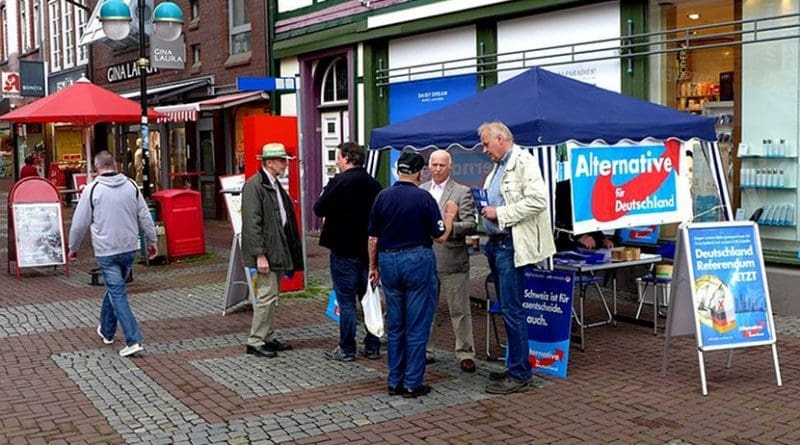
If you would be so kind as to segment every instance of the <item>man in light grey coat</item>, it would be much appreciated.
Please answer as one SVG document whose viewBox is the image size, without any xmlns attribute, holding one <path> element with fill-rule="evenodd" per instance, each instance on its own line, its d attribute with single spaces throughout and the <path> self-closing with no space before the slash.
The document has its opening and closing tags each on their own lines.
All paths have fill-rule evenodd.
<svg viewBox="0 0 800 445">
<path fill-rule="evenodd" d="M 476 220 L 476 207 L 468 187 L 451 180 L 452 158 L 446 150 L 437 150 L 430 155 L 429 163 L 432 179 L 422 184 L 421 188 L 428 190 L 437 202 L 443 213 L 446 202 L 451 201 L 458 203 L 458 212 L 454 221 L 452 232 L 444 244 L 434 245 L 440 289 L 440 297 L 444 297 L 448 305 L 451 323 L 455 334 L 455 353 L 462 370 L 466 372 L 475 372 L 475 352 L 469 294 L 469 260 L 465 237 L 475 233 L 477 225 Z M 433 351 L 435 322 L 431 325 L 431 333 L 427 348 L 427 357 L 429 363 L 434 361 Z"/>
<path fill-rule="evenodd" d="M 102 303 L 100 322 L 96 331 L 105 344 L 112 344 L 118 323 L 122 328 L 127 345 L 119 353 L 123 358 L 143 351 L 142 339 L 137 322 L 128 302 L 126 283 L 139 247 L 139 234 L 141 229 L 149 258 L 154 258 L 158 254 L 156 230 L 145 200 L 137 185 L 123 174 L 117 172 L 115 158 L 107 151 L 101 151 L 95 156 L 94 163 L 98 176 L 83 191 L 73 216 L 69 238 L 69 258 L 77 261 L 77 254 L 86 232 L 90 230 L 95 259 L 101 270 L 106 291 Z"/>
</svg>

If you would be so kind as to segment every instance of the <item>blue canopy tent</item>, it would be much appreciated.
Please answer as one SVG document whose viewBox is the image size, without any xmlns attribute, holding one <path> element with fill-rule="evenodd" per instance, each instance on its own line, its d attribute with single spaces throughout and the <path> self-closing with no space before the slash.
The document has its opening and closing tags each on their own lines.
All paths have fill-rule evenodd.
<svg viewBox="0 0 800 445">
<path fill-rule="evenodd" d="M 538 68 L 533 68 L 515 77 L 468 98 L 444 107 L 395 124 L 375 129 L 371 132 L 370 145 L 371 150 L 398 149 L 460 148 L 473 149 L 481 144 L 475 129 L 483 122 L 503 121 L 511 130 L 518 145 L 537 149 L 545 181 L 555 190 L 552 174 L 555 168 L 555 145 L 570 141 L 589 144 L 597 140 L 610 144 L 625 140 L 638 141 L 650 138 L 661 140 L 676 138 L 681 140 L 700 139 L 714 178 L 724 219 L 733 220 L 724 172 L 716 143 L 717 138 L 712 119 L 693 115 L 597 87 Z M 369 165 L 374 173 L 377 169 L 377 152 L 373 152 Z"/>
</svg>

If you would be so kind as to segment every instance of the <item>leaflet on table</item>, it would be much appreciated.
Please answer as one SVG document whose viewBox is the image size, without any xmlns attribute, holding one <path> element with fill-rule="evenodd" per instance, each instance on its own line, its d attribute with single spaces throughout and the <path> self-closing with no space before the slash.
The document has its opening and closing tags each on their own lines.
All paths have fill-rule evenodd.
<svg viewBox="0 0 800 445">
<path fill-rule="evenodd" d="M 693 305 L 700 328 L 700 346 L 721 346 L 765 342 L 774 339 L 774 332 L 770 331 L 771 323 L 769 318 L 767 294 L 761 257 L 753 225 L 727 227 L 721 226 L 705 228 L 689 227 L 688 232 L 691 265 L 694 276 L 694 298 Z"/>
<path fill-rule="evenodd" d="M 574 273 L 567 271 L 526 268 L 524 275 L 524 288 L 523 307 L 525 311 L 528 336 L 529 358 L 533 372 L 543 373 L 565 378 L 567 374 L 570 340 L 572 300 L 574 292 Z"/>
</svg>

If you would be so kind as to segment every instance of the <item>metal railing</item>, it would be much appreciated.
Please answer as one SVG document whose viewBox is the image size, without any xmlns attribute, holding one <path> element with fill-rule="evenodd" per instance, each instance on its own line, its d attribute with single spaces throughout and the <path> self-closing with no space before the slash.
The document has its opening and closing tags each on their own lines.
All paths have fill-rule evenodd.
<svg viewBox="0 0 800 445">
<path fill-rule="evenodd" d="M 442 77 L 466 73 L 491 74 L 504 71 L 518 70 L 537 66 L 541 67 L 619 59 L 629 61 L 629 71 L 633 59 L 654 55 L 748 44 L 800 38 L 800 13 L 795 13 L 770 17 L 733 21 L 676 29 L 625 35 L 619 37 L 494 54 L 481 54 L 477 56 L 403 67 L 383 68 L 384 61 L 379 59 L 376 74 L 376 86 L 384 87 L 393 82 L 423 78 Z"/>
</svg>

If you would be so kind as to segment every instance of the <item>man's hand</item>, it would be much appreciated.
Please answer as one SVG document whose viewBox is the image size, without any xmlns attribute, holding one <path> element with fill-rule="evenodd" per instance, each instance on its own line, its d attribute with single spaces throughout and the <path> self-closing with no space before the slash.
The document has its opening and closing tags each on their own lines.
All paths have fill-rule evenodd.
<svg viewBox="0 0 800 445">
<path fill-rule="evenodd" d="M 268 274 L 270 270 L 269 264 L 267 259 L 265 255 L 259 255 L 257 258 L 257 269 L 258 273 L 263 274 Z"/>
<path fill-rule="evenodd" d="M 377 267 L 370 267 L 369 269 L 368 278 L 369 282 L 374 286 L 377 286 L 380 280 L 380 275 L 379 271 Z"/>
<path fill-rule="evenodd" d="M 614 247 L 614 243 L 611 239 L 605 238 L 604 238 L 602 243 L 604 248 L 609 249 L 613 248 Z"/>
<path fill-rule="evenodd" d="M 484 217 L 491 220 L 497 220 L 497 208 L 494 206 L 488 206 L 484 207 L 481 214 Z"/>
<path fill-rule="evenodd" d="M 147 250 L 148 260 L 153 260 L 158 254 L 158 249 L 156 244 L 152 244 L 152 245 L 147 246 Z"/>
<path fill-rule="evenodd" d="M 78 255 L 76 251 L 69 251 L 68 253 L 68 257 L 70 261 L 77 261 L 78 259 Z"/>
<path fill-rule="evenodd" d="M 577 242 L 584 247 L 588 249 L 593 249 L 597 246 L 593 237 L 587 234 L 584 234 L 577 239 Z"/>
<path fill-rule="evenodd" d="M 458 213 L 458 205 L 454 201 L 450 200 L 445 204 L 445 213 L 444 218 L 453 220 Z"/>
</svg>

